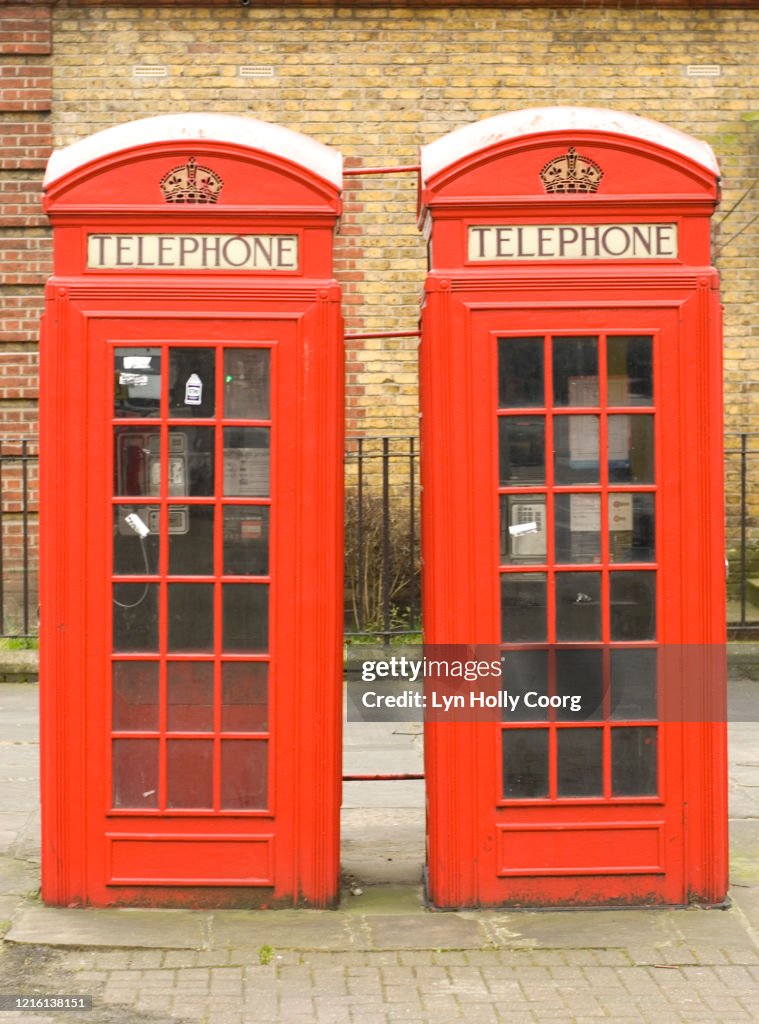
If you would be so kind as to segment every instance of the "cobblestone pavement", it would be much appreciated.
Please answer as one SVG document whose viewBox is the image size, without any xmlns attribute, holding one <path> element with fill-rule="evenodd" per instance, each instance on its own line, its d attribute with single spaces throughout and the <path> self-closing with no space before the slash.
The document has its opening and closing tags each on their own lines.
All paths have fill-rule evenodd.
<svg viewBox="0 0 759 1024">
<path fill-rule="evenodd" d="M 0 1010 L 0 1024 L 392 1024 L 409 1021 L 418 1024 L 508 1024 L 628 1022 L 683 1024 L 759 1021 L 759 724 L 744 720 L 731 726 L 731 832 L 733 839 L 733 906 L 728 910 L 660 910 L 431 914 L 422 909 L 420 888 L 391 878 L 353 898 L 349 893 L 338 912 L 210 912 L 66 911 L 41 907 L 36 897 L 39 848 L 36 804 L 35 692 L 32 686 L 0 686 L 0 937 L 0 1007 L 3 994 L 93 996 L 92 1011 Z M 371 836 L 377 838 L 382 808 L 374 807 Z"/>
<path fill-rule="evenodd" d="M 530 1024 L 543 1021 L 594 1024 L 605 1020 L 673 1024 L 747 1022 L 759 1018 L 759 957 L 755 948 L 737 946 L 707 949 L 684 945 L 666 950 L 602 949 L 555 949 L 298 953 L 274 952 L 270 963 L 260 963 L 267 955 L 242 956 L 234 950 L 212 952 L 140 951 L 64 951 L 27 947 L 9 947 L 0 962 L 5 990 L 12 978 L 17 990 L 94 995 L 94 1011 L 59 1014 L 2 1013 L 0 1021 L 51 1024 L 55 1020 L 81 1024 L 160 1024 L 189 1021 L 211 1024 L 394 1024 L 401 1021 Z"/>
</svg>

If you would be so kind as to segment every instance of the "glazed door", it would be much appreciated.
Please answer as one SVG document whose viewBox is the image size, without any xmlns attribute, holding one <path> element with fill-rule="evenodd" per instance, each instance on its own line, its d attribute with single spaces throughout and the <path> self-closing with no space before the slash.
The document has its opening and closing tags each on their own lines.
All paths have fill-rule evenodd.
<svg viewBox="0 0 759 1024">
<path fill-rule="evenodd" d="M 94 540 L 102 538 L 103 583 L 92 584 L 101 601 L 102 634 L 94 637 L 87 684 L 89 733 L 102 753 L 102 765 L 92 783 L 92 806 L 102 806 L 103 815 L 92 818 L 92 891 L 104 880 L 111 899 L 141 900 L 134 887 L 151 887 L 146 902 L 182 902 L 175 887 L 201 888 L 215 886 L 214 904 L 225 901 L 217 887 L 228 887 L 230 903 L 240 904 L 244 887 L 271 889 L 272 898 L 298 900 L 298 859 L 325 840 L 309 836 L 298 812 L 315 794 L 298 790 L 298 759 L 311 741 L 307 735 L 296 751 L 301 709 L 308 709 L 309 695 L 298 701 L 293 653 L 298 601 L 293 538 L 297 528 L 300 381 L 297 328 L 292 322 L 101 322 L 93 332 L 103 387 L 93 393 L 91 502 L 86 514 Z M 300 852 L 292 837 L 299 826 L 304 840 Z"/>
<path fill-rule="evenodd" d="M 511 699 L 493 738 L 478 755 L 480 780 L 490 774 L 493 804 L 481 803 L 481 831 L 493 835 L 480 860 L 480 903 L 542 904 L 683 901 L 682 724 L 662 719 L 661 693 L 684 685 L 676 672 L 663 679 L 663 645 L 678 642 L 680 474 L 676 321 L 669 311 L 610 311 L 602 328 L 599 313 L 554 313 L 544 328 L 537 313 L 527 320 L 529 330 L 500 329 L 493 317 L 475 344 L 474 362 L 496 382 L 488 421 L 481 410 L 474 421 L 487 450 L 493 452 L 491 501 L 497 502 L 497 566 L 491 578 L 498 588 L 490 603 L 502 651 L 503 687 Z"/>
</svg>

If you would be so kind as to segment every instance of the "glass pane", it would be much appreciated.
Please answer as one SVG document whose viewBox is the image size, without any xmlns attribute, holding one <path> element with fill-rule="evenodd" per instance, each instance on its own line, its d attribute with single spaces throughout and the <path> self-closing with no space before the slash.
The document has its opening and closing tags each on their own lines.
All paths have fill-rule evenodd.
<svg viewBox="0 0 759 1024">
<path fill-rule="evenodd" d="M 541 573 L 527 574 L 514 574 L 510 573 L 501 575 L 501 606 L 502 638 L 503 642 L 545 642 L 547 638 L 546 591 L 546 575 Z"/>
<path fill-rule="evenodd" d="M 500 500 L 501 518 L 501 558 L 503 563 L 544 563 L 546 559 L 546 499 L 544 494 L 522 494 L 518 495 L 502 495 Z"/>
<path fill-rule="evenodd" d="M 555 555 L 557 563 L 596 563 L 600 561 L 601 543 L 600 494 L 555 494 Z"/>
<path fill-rule="evenodd" d="M 268 784 L 268 743 L 264 740 L 226 740 L 221 743 L 221 808 L 226 809 L 263 809 L 267 807 Z"/>
<path fill-rule="evenodd" d="M 556 600 L 556 637 L 558 642 L 601 641 L 601 578 L 599 572 L 569 573 L 557 573 L 555 580 Z"/>
<path fill-rule="evenodd" d="M 617 796 L 656 795 L 658 790 L 657 771 L 657 729 L 653 727 L 633 727 L 611 729 L 612 795 Z"/>
<path fill-rule="evenodd" d="M 160 412 L 161 368 L 161 350 L 157 348 L 128 347 L 115 349 L 114 358 L 114 418 L 139 417 L 158 417 Z"/>
<path fill-rule="evenodd" d="M 114 731 L 145 731 L 159 729 L 158 689 L 159 685 L 159 667 L 157 662 L 114 662 L 112 669 L 112 727 Z"/>
<path fill-rule="evenodd" d="M 213 584 L 170 584 L 168 588 L 168 650 L 175 652 L 212 652 L 214 640 L 213 597 Z"/>
<path fill-rule="evenodd" d="M 548 729 L 536 728 L 534 729 L 503 729 L 502 734 L 503 793 L 504 799 L 536 798 L 546 797 L 548 793 Z"/>
<path fill-rule="evenodd" d="M 173 575 L 212 575 L 214 566 L 214 510 L 212 506 L 184 505 L 186 506 L 169 506 L 169 573 Z"/>
<path fill-rule="evenodd" d="M 268 428 L 233 427 L 224 429 L 224 496 L 268 497 L 270 485 L 270 432 Z"/>
<path fill-rule="evenodd" d="M 157 496 L 160 492 L 160 436 L 157 431 L 147 432 L 138 427 L 115 427 L 114 432 L 114 495 Z"/>
<path fill-rule="evenodd" d="M 154 808 L 158 806 L 158 773 L 159 741 L 155 739 L 113 739 L 112 744 L 112 807 L 117 808 Z"/>
<path fill-rule="evenodd" d="M 224 652 L 241 651 L 252 653 L 265 653 L 268 648 L 268 585 L 260 584 L 224 584 L 222 588 L 223 594 L 223 648 Z"/>
<path fill-rule="evenodd" d="M 618 641 L 653 640 L 656 635 L 656 576 L 654 572 L 639 571 L 610 573 L 611 624 L 611 640 Z"/>
<path fill-rule="evenodd" d="M 609 483 L 634 483 L 639 484 L 654 483 L 653 415 L 609 415 L 608 420 L 608 445 Z"/>
<path fill-rule="evenodd" d="M 156 652 L 158 648 L 158 584 L 122 583 L 113 585 L 113 652 Z"/>
<path fill-rule="evenodd" d="M 212 496 L 214 492 L 214 427 L 183 427 L 169 429 L 169 445 L 170 451 L 168 492 L 169 496 Z"/>
<path fill-rule="evenodd" d="M 618 720 L 649 720 L 658 718 L 657 683 L 657 653 L 656 649 L 617 649 L 611 651 L 611 718 Z"/>
<path fill-rule="evenodd" d="M 557 792 L 560 797 L 603 796 L 603 771 L 602 766 L 603 734 L 601 729 L 591 728 L 576 729 L 564 728 L 557 731 Z"/>
<path fill-rule="evenodd" d="M 224 506 L 224 537 L 223 541 L 224 557 L 224 565 L 223 572 L 228 575 L 268 575 L 269 508 L 262 506 Z"/>
<path fill-rule="evenodd" d="M 544 406 L 543 360 L 544 352 L 543 338 L 500 338 L 498 344 L 498 370 L 499 408 L 506 408 L 538 406 Z"/>
<path fill-rule="evenodd" d="M 598 361 L 598 338 L 589 337 L 554 337 L 553 342 L 553 389 L 555 406 L 597 406 L 599 402 Z"/>
<path fill-rule="evenodd" d="M 648 336 L 619 336 L 607 338 L 608 394 L 608 406 L 626 406 L 651 405 L 653 401 L 653 359 L 652 338 Z"/>
<path fill-rule="evenodd" d="M 567 721 L 599 720 L 603 718 L 603 698 L 604 694 L 603 673 L 603 659 L 602 650 L 557 650 L 555 655 L 556 659 L 556 694 L 567 702 L 564 706 L 557 708 L 556 716 L 558 720 Z"/>
<path fill-rule="evenodd" d="M 213 807 L 213 740 L 168 740 L 166 745 L 167 767 L 167 807 L 172 808 L 189 808 L 208 809 Z"/>
<path fill-rule="evenodd" d="M 239 349 L 226 349 L 224 356 L 224 416 L 229 419 L 242 419 L 267 420 L 270 416 L 270 349 Z"/>
<path fill-rule="evenodd" d="M 264 662 L 248 662 L 227 662 L 222 664 L 222 712 L 221 729 L 226 732 L 262 732 L 268 729 L 268 664 Z"/>
<path fill-rule="evenodd" d="M 499 476 L 501 485 L 538 484 L 545 483 L 545 422 L 543 416 L 528 416 L 524 417 L 499 417 Z"/>
<path fill-rule="evenodd" d="M 149 506 L 137 506 L 124 505 L 113 507 L 113 575 L 146 575 L 157 574 L 159 569 L 159 539 L 157 530 L 151 530 L 156 518 Z"/>
<path fill-rule="evenodd" d="M 213 417 L 215 409 L 215 349 L 188 346 L 183 348 L 171 348 L 169 358 L 169 416 L 175 418 Z"/>
<path fill-rule="evenodd" d="M 555 483 L 559 485 L 578 483 L 599 483 L 599 417 L 583 415 L 562 415 L 554 418 L 555 476 Z"/>
<path fill-rule="evenodd" d="M 167 666 L 167 729 L 173 731 L 211 732 L 214 726 L 214 695 L 213 662 L 170 662 Z"/>
<path fill-rule="evenodd" d="M 650 562 L 655 560 L 655 499 L 653 493 L 628 493 L 617 492 L 609 494 L 609 553 L 610 561 L 619 563 L 632 562 Z"/>
<path fill-rule="evenodd" d="M 538 698 L 548 694 L 548 652 L 544 650 L 512 650 L 502 654 L 502 688 L 509 697 L 518 697 L 518 702 L 512 711 L 511 704 L 503 710 L 502 719 L 512 721 L 547 720 L 547 707 L 536 707 Z"/>
</svg>

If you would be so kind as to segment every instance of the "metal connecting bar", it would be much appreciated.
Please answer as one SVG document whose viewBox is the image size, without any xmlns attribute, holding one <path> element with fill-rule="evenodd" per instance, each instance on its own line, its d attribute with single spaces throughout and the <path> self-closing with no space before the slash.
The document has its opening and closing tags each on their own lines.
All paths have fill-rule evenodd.
<svg viewBox="0 0 759 1024">
<path fill-rule="evenodd" d="M 343 781 L 384 781 L 407 780 L 422 780 L 426 777 L 424 773 L 380 773 L 378 774 L 351 774 L 343 775 Z"/>
<path fill-rule="evenodd" d="M 366 333 L 344 334 L 344 341 L 386 339 L 395 338 L 414 337 L 419 338 L 422 333 L 418 330 L 411 330 L 409 331 L 400 331 L 380 332 Z"/>
<path fill-rule="evenodd" d="M 406 173 L 419 173 L 421 169 L 421 164 L 404 165 L 381 167 L 375 167 L 343 168 L 343 176 L 376 175 Z"/>
</svg>

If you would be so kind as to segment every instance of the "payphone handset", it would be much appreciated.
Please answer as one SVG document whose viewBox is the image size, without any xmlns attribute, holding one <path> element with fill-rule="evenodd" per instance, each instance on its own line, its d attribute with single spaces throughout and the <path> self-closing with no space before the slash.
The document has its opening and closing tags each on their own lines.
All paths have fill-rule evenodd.
<svg viewBox="0 0 759 1024">
<path fill-rule="evenodd" d="M 161 479 L 160 436 L 157 432 L 149 433 L 127 431 L 118 436 L 116 469 L 120 493 L 154 495 L 159 495 Z M 188 484 L 188 450 L 187 435 L 181 431 L 172 431 L 169 436 L 168 493 L 169 497 L 186 495 Z M 188 532 L 189 516 L 187 506 L 171 506 L 169 510 L 168 533 L 181 534 Z M 155 506 L 141 506 L 138 512 L 151 533 L 157 533 L 159 529 L 159 508 Z M 128 536 L 134 531 L 125 507 L 125 514 L 119 518 L 118 529 L 123 536 Z"/>
</svg>

